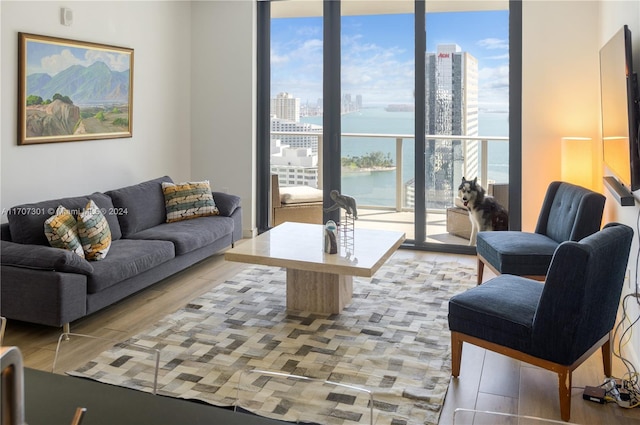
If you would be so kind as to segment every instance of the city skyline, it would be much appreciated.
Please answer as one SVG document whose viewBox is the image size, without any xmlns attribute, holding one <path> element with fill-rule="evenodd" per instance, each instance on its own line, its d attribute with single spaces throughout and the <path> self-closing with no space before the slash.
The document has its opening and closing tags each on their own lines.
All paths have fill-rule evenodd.
<svg viewBox="0 0 640 425">
<path fill-rule="evenodd" d="M 364 106 L 383 106 L 393 103 L 413 103 L 414 63 L 413 14 L 393 15 L 346 16 L 342 18 L 342 93 L 358 93 L 362 95 Z M 438 44 L 458 44 L 464 52 L 469 53 L 478 59 L 479 89 L 478 104 L 481 112 L 508 113 L 508 11 L 432 13 L 427 14 L 427 53 L 436 52 Z M 322 18 L 279 18 L 272 20 L 271 66 L 272 70 L 272 96 L 280 92 L 288 92 L 301 99 L 301 103 L 316 103 L 322 96 Z"/>
</svg>

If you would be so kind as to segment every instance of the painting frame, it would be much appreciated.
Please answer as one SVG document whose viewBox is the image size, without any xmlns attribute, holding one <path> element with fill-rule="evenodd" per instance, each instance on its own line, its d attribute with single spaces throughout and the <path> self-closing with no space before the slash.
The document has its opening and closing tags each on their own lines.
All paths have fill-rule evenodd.
<svg viewBox="0 0 640 425">
<path fill-rule="evenodd" d="M 129 48 L 63 38 L 18 32 L 18 145 L 23 145 L 107 139 L 131 138 L 133 134 L 133 82 L 134 50 Z"/>
</svg>

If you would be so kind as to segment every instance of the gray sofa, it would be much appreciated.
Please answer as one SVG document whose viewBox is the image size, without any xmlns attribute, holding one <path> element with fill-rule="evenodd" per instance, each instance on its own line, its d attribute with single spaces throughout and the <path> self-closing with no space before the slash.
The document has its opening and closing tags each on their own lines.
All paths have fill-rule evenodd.
<svg viewBox="0 0 640 425">
<path fill-rule="evenodd" d="M 187 220 L 167 223 L 162 182 L 173 182 L 166 176 L 138 184 L 102 193 L 98 192 L 84 196 L 52 200 L 17 206 L 8 210 L 8 223 L 1 224 L 0 314 L 6 318 L 52 326 L 61 326 L 68 332 L 70 322 L 95 312 L 184 269 L 232 245 L 242 237 L 240 197 L 213 191 L 214 200 L 221 215 L 194 218 Z M 82 210 L 92 199 L 106 217 L 111 232 L 112 242 L 107 256 L 102 261 L 87 261 L 71 251 L 50 247 L 43 230 L 44 222 L 60 204 L 70 210 Z"/>
</svg>

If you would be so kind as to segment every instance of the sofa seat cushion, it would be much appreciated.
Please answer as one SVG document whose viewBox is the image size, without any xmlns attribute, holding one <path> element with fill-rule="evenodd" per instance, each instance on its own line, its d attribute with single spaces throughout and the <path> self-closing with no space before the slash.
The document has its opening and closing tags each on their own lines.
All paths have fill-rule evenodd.
<svg viewBox="0 0 640 425">
<path fill-rule="evenodd" d="M 449 302 L 449 326 L 451 331 L 459 332 L 519 350 L 528 350 L 531 344 L 533 323 L 537 305 L 542 293 L 544 284 L 540 282 L 513 275 L 502 275 L 483 284 L 452 297 Z"/>
<path fill-rule="evenodd" d="M 128 237 L 134 239 L 171 241 L 175 246 L 175 252 L 176 256 L 185 254 L 213 243 L 225 235 L 230 235 L 233 233 L 234 223 L 232 218 L 220 216 L 208 216 L 194 219 L 162 224 L 136 233 Z"/>
<path fill-rule="evenodd" d="M 514 231 L 491 232 L 478 232 L 477 239 L 477 251 L 482 253 L 486 260 L 495 266 L 501 274 L 511 274 L 523 276 L 542 276 L 546 275 L 554 253 L 558 245 L 556 241 L 542 234 Z M 527 249 L 523 249 L 526 245 Z"/>
<path fill-rule="evenodd" d="M 122 239 L 112 242 L 108 255 L 103 260 L 91 263 L 94 270 L 88 277 L 87 288 L 88 293 L 95 293 L 112 286 L 128 278 L 138 275 L 174 258 L 175 254 L 174 246 L 171 242 L 158 240 L 141 240 Z"/>
</svg>

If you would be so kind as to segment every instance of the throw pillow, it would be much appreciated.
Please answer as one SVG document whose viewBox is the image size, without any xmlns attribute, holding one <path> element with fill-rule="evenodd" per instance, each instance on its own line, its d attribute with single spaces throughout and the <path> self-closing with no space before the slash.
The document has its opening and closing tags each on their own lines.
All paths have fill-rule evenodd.
<svg viewBox="0 0 640 425">
<path fill-rule="evenodd" d="M 55 248 L 67 249 L 75 253 L 81 257 L 85 258 L 84 252 L 79 238 L 77 232 L 77 221 L 69 211 L 61 205 L 56 210 L 56 214 L 44 221 L 44 233 L 50 245 Z"/>
<path fill-rule="evenodd" d="M 86 259 L 97 261 L 105 258 L 111 246 L 111 232 L 107 220 L 93 200 L 90 200 L 83 211 L 78 216 L 78 233 Z"/>
<path fill-rule="evenodd" d="M 219 211 L 215 203 L 208 180 L 198 182 L 186 182 L 177 184 L 165 182 L 161 183 L 165 199 L 167 222 L 173 222 L 205 216 L 219 215 Z"/>
</svg>

